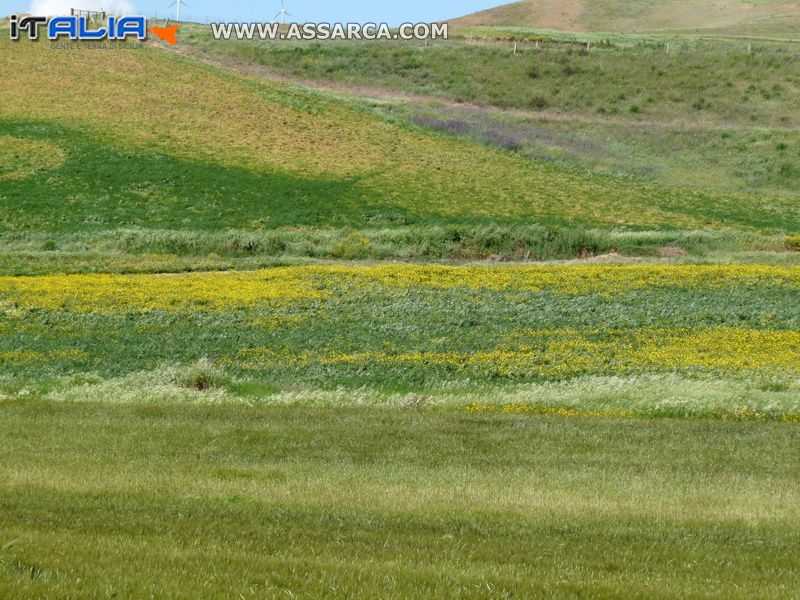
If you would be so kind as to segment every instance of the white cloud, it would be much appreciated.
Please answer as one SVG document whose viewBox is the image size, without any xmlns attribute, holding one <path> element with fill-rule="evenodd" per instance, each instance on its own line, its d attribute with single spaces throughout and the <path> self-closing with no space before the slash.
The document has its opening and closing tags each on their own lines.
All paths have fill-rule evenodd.
<svg viewBox="0 0 800 600">
<path fill-rule="evenodd" d="M 30 11 L 33 15 L 51 16 L 70 15 L 70 8 L 78 8 L 83 10 L 104 11 L 113 15 L 137 15 L 135 7 L 127 0 L 32 0 Z"/>
</svg>

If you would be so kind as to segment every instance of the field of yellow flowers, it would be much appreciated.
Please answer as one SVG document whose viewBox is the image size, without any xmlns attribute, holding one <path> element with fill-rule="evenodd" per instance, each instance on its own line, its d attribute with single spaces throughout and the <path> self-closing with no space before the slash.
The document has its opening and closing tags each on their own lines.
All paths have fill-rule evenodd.
<svg viewBox="0 0 800 600">
<path fill-rule="evenodd" d="M 385 264 L 373 266 L 295 266 L 256 271 L 149 275 L 97 274 L 0 277 L 0 367 L 7 394 L 20 387 L 20 377 L 64 383 L 77 373 L 90 373 L 103 380 L 204 363 L 232 392 L 250 383 L 260 385 L 272 399 L 304 387 L 321 390 L 373 388 L 388 393 L 428 395 L 478 385 L 502 391 L 494 403 L 594 409 L 596 400 L 581 407 L 579 394 L 566 403 L 552 389 L 593 378 L 599 381 L 676 377 L 694 387 L 708 381 L 738 382 L 740 392 L 694 406 L 691 401 L 673 403 L 667 412 L 773 415 L 786 420 L 800 413 L 795 397 L 800 380 L 800 268 L 793 266 L 739 265 L 668 265 L 454 266 Z M 656 408 L 638 400 L 625 407 L 624 394 L 613 402 L 614 410 L 635 414 L 653 412 Z M 527 395 L 518 386 L 541 386 Z M 476 398 L 461 392 L 465 406 Z"/>
</svg>

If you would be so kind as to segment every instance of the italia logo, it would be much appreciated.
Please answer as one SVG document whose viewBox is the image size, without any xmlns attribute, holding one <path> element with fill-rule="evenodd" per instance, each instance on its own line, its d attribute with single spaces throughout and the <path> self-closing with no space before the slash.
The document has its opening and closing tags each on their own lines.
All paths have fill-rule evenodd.
<svg viewBox="0 0 800 600">
<path fill-rule="evenodd" d="M 81 41 L 94 41 L 105 40 L 120 41 L 132 39 L 141 41 L 147 38 L 148 29 L 146 18 L 142 16 L 108 17 L 104 25 L 93 28 L 86 16 L 60 16 L 51 18 L 35 16 L 20 17 L 14 14 L 10 18 L 10 35 L 12 40 L 19 40 L 21 32 L 26 32 L 30 40 L 38 40 L 42 29 L 46 32 L 47 39 L 53 41 L 63 38 Z M 177 36 L 178 25 L 164 27 L 152 27 L 149 31 L 162 40 L 172 45 L 177 43 Z"/>
</svg>

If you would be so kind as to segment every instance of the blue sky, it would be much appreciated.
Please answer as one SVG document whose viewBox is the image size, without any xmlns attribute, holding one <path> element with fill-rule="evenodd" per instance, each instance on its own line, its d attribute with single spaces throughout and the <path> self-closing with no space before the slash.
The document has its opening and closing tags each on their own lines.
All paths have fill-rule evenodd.
<svg viewBox="0 0 800 600">
<path fill-rule="evenodd" d="M 285 0 L 287 9 L 297 21 L 324 22 L 350 21 L 357 22 L 388 22 L 394 25 L 408 21 L 433 21 L 466 14 L 501 4 L 505 0 L 403 0 L 399 1 L 353 0 Z M 214 20 L 251 20 L 270 21 L 280 9 L 280 0 L 185 0 L 190 4 L 182 9 L 183 19 L 202 20 L 208 17 Z M 174 14 L 174 8 L 168 8 L 173 0 L 127 0 L 141 14 L 148 16 Z M 0 15 L 28 11 L 31 6 L 32 0 L 0 0 Z M 105 8 L 119 0 L 63 0 L 64 7 L 94 8 L 99 5 Z"/>
</svg>

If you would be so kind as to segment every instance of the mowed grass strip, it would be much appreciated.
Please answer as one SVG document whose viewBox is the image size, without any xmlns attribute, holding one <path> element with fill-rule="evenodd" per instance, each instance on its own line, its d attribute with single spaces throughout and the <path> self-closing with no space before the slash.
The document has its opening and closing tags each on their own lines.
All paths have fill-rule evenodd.
<svg viewBox="0 0 800 600">
<path fill-rule="evenodd" d="M 794 564 L 798 540 L 797 426 L 748 423 L 574 419 L 403 409 L 148 405 L 66 404 L 25 400 L 4 403 L 0 431 L 0 584 L 4 597 L 99 595 L 179 597 L 354 596 L 520 597 L 535 594 L 562 597 L 602 593 L 632 597 L 711 595 L 746 598 L 788 596 L 800 584 Z"/>
</svg>

